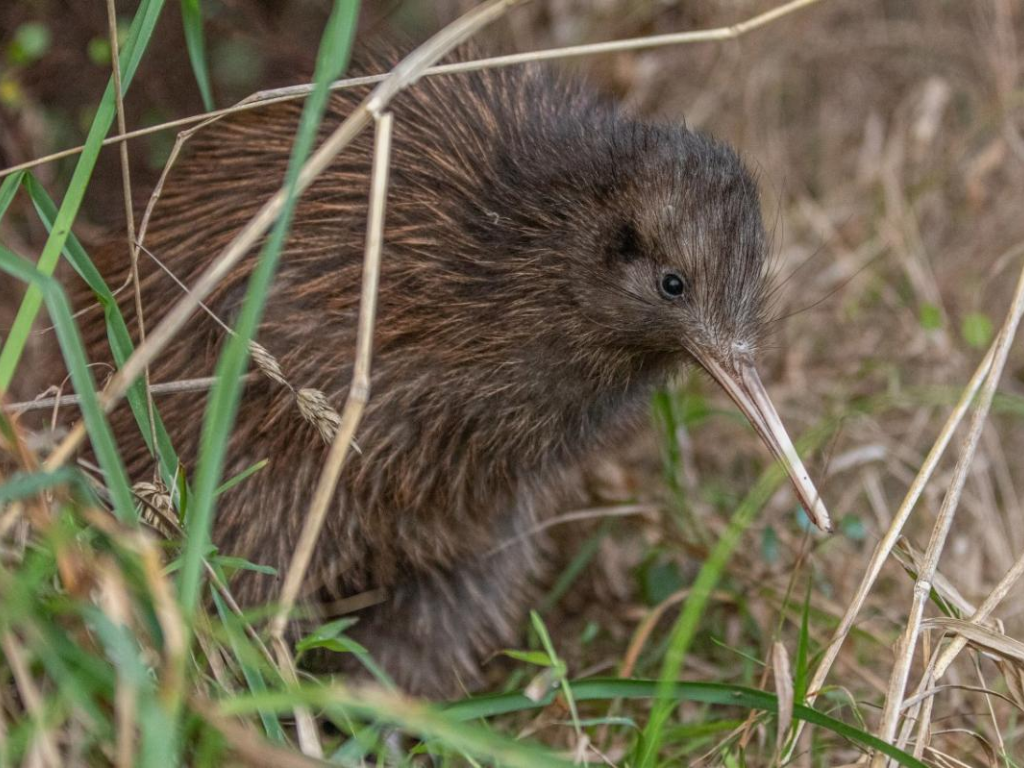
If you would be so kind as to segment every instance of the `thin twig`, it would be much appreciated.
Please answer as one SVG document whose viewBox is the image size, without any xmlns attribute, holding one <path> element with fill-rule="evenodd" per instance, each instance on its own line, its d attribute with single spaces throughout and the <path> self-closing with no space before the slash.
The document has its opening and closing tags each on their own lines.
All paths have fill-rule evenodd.
<svg viewBox="0 0 1024 768">
<path fill-rule="evenodd" d="M 134 291 L 134 299 L 140 344 L 145 341 L 145 324 L 138 266 L 138 248 L 136 244 L 133 199 L 129 156 L 127 143 L 121 142 L 119 149 L 126 223 L 127 239 L 130 257 L 130 273 Z M 109 38 L 118 130 L 123 134 L 127 133 L 120 68 L 118 32 L 116 12 L 114 0 L 107 0 L 106 4 Z M 148 364 L 144 368 L 144 375 L 148 424 L 153 447 L 157 451 L 157 444 L 153 399 L 150 393 L 150 372 Z"/>
<path fill-rule="evenodd" d="M 919 635 L 925 607 L 931 592 L 931 582 L 951 527 L 988 413 L 1021 318 L 1024 313 L 1024 269 L 1022 269 L 1009 313 L 992 347 L 994 351 L 991 367 L 981 390 L 977 407 L 972 415 L 969 430 L 953 473 L 953 477 L 934 526 L 915 585 L 912 605 L 905 630 L 897 646 L 898 654 L 891 675 L 878 736 L 883 740 L 891 743 L 896 733 L 907 682 Z M 887 758 L 879 753 L 873 759 L 873 766 L 879 768 L 885 764 Z"/>
<path fill-rule="evenodd" d="M 234 718 L 222 715 L 214 702 L 197 695 L 190 698 L 189 703 L 192 709 L 221 733 L 231 750 L 246 765 L 255 768 L 317 768 L 333 765 L 322 760 L 311 758 L 268 742 L 253 728 L 238 721 Z"/>
<path fill-rule="evenodd" d="M 4 411 L 11 414 L 18 414 L 30 411 L 41 410 L 68 405 L 78 405 L 82 402 L 79 395 L 64 395 L 57 397 L 42 398 L 2 406 Z M 216 377 L 203 377 L 199 378 L 153 384 L 150 388 L 153 395 L 162 395 L 209 390 L 216 381 Z M 254 375 L 249 373 L 246 378 L 250 378 Z"/>
<path fill-rule="evenodd" d="M 549 518 L 534 526 L 528 530 L 508 539 L 502 541 L 486 552 L 483 557 L 490 557 L 506 549 L 554 527 L 569 523 L 595 519 L 601 519 L 642 515 L 651 515 L 658 511 L 657 506 L 646 504 L 634 504 L 609 507 L 599 507 L 572 511 Z"/>
<path fill-rule="evenodd" d="M 0 637 L 0 648 L 3 652 L 22 701 L 37 730 L 32 746 L 39 750 L 38 754 L 43 764 L 56 768 L 64 764 L 52 735 L 47 729 L 45 723 L 45 703 L 42 695 L 35 683 L 23 655 L 20 643 L 12 632 L 6 631 Z"/>
<path fill-rule="evenodd" d="M 396 66 L 388 78 L 373 90 L 334 134 L 339 135 L 350 124 L 351 135 L 345 138 L 346 144 L 373 118 L 376 122 L 373 165 L 354 369 L 349 391 L 339 424 L 325 462 L 283 585 L 278 609 L 270 624 L 270 640 L 286 680 L 297 681 L 294 659 L 284 637 L 289 615 L 297 599 L 346 457 L 369 397 L 372 344 L 375 320 L 389 170 L 393 116 L 385 108 L 401 90 L 416 82 L 427 67 L 522 0 L 492 0 L 467 13 L 437 33 Z M 302 717 L 298 723 L 300 745 L 307 754 L 318 755 L 320 751 L 315 731 L 309 734 Z"/>
<path fill-rule="evenodd" d="M 909 722 L 916 720 L 922 724 L 919 733 L 930 722 L 934 699 L 925 695 L 927 691 L 936 688 L 937 683 L 968 642 L 964 635 L 957 633 L 943 650 L 929 664 L 914 693 L 904 704 L 904 718 Z M 980 625 L 987 621 L 993 612 L 1024 574 L 1024 551 L 969 619 L 970 623 Z M 904 728 L 896 745 L 903 746 L 909 732 L 909 728 Z"/>
<path fill-rule="evenodd" d="M 979 625 L 988 620 L 994 610 L 1016 584 L 1024 573 L 1024 553 L 1023 551 L 1014 564 L 978 608 L 977 612 L 967 620 L 971 623 Z M 934 680 L 940 679 L 967 643 L 967 639 L 962 635 L 957 635 L 951 642 L 939 655 L 935 665 Z"/>
<path fill-rule="evenodd" d="M 793 0 L 774 9 L 734 25 L 705 30 L 699 30 L 547 49 L 446 64 L 430 67 L 422 72 L 422 77 L 471 72 L 486 69 L 617 52 L 645 50 L 675 45 L 709 42 L 722 42 L 734 39 L 821 0 Z M 104 146 L 123 142 L 162 131 L 190 126 L 240 112 L 307 97 L 313 90 L 312 83 L 257 92 L 236 105 L 163 123 L 110 137 L 103 142 Z M 80 146 L 53 153 L 0 171 L 0 177 L 75 155 L 82 151 L 84 147 Z M 339 80 L 331 84 L 331 90 L 340 90 L 379 84 L 389 76 L 385 73 Z"/>
<path fill-rule="evenodd" d="M 873 550 L 871 559 L 854 596 L 847 608 L 829 643 L 809 683 L 806 703 L 811 706 L 821 690 L 848 634 L 852 629 L 868 596 L 886 561 L 902 535 L 902 530 L 937 467 L 940 460 L 960 423 L 974 401 L 976 395 L 990 369 L 994 353 L 990 349 L 972 376 L 949 416 L 899 507 L 886 533 Z M 802 720 L 796 727 L 796 732 L 787 759 L 791 757 L 803 726 Z"/>
<path fill-rule="evenodd" d="M 340 471 L 369 395 L 373 329 L 375 324 L 377 292 L 383 236 L 384 213 L 388 180 L 393 116 L 383 110 L 393 97 L 420 78 L 425 70 L 459 44 L 523 0 L 493 0 L 464 15 L 430 39 L 396 66 L 388 80 L 381 83 L 363 102 L 347 123 L 363 112 L 377 119 L 370 202 L 355 360 L 352 381 L 336 435 L 324 464 L 305 523 L 283 586 L 278 611 L 270 624 L 270 633 L 277 645 L 286 649 L 282 641 L 288 618 L 299 592 L 321 527 L 340 475 Z"/>
<path fill-rule="evenodd" d="M 356 352 L 352 381 L 338 428 L 324 464 L 297 544 L 282 587 L 278 608 L 270 624 L 270 637 L 278 662 L 288 679 L 296 679 L 294 662 L 284 636 L 288 621 L 300 591 L 339 478 L 341 469 L 369 398 L 373 328 L 375 323 L 377 296 L 383 238 L 383 227 L 390 158 L 390 147 L 393 118 L 391 112 L 384 112 L 377 119 L 373 171 Z"/>
</svg>

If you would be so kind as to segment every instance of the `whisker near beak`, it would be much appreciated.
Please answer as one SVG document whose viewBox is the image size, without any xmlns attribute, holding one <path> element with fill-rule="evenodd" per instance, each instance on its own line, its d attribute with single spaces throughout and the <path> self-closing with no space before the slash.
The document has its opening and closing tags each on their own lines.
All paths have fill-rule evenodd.
<svg viewBox="0 0 1024 768">
<path fill-rule="evenodd" d="M 726 366 L 708 357 L 698 355 L 699 362 L 728 394 L 748 419 L 776 459 L 782 463 L 790 478 L 799 499 L 810 519 L 817 527 L 826 532 L 831 532 L 833 527 L 829 514 L 794 447 L 751 361 L 737 356 L 732 365 Z"/>
</svg>

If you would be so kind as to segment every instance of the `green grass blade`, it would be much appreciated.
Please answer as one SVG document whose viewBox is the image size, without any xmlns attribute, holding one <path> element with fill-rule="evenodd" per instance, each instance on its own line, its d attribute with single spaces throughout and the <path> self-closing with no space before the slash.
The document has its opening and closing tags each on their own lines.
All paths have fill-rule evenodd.
<svg viewBox="0 0 1024 768">
<path fill-rule="evenodd" d="M 24 177 L 25 172 L 21 171 L 6 177 L 0 185 L 0 219 L 1 221 L 14 198 L 19 187 Z"/>
<path fill-rule="evenodd" d="M 248 479 L 252 475 L 266 467 L 269 463 L 269 459 L 262 459 L 242 471 L 219 486 L 215 491 L 215 495 L 219 496 Z"/>
<path fill-rule="evenodd" d="M 42 491 L 59 486 L 67 485 L 75 488 L 78 492 L 91 497 L 91 490 L 82 475 L 77 469 L 70 467 L 62 467 L 52 472 L 46 472 L 16 473 L 5 479 L 0 485 L 0 509 L 11 501 L 35 496 Z"/>
<path fill-rule="evenodd" d="M 344 714 L 378 723 L 392 724 L 425 740 L 435 739 L 450 749 L 503 768 L 566 768 L 573 764 L 558 757 L 549 750 L 530 743 L 519 742 L 480 726 L 464 722 L 467 718 L 454 717 L 437 707 L 406 699 L 320 686 L 305 686 L 284 691 L 234 697 L 218 702 L 226 715 L 240 715 L 266 710 L 289 712 L 298 704 L 324 708 L 334 716 L 335 711 L 339 718 Z"/>
<path fill-rule="evenodd" d="M 211 83 L 208 70 L 203 28 L 203 21 L 200 0 L 181 0 L 181 11 L 184 32 L 188 54 L 205 109 L 210 112 L 215 109 L 212 93 Z"/>
<path fill-rule="evenodd" d="M 596 532 L 588 538 L 578 550 L 569 564 L 561 574 L 551 589 L 538 606 L 540 612 L 545 615 L 554 608 L 594 558 L 599 550 L 602 542 L 612 530 L 615 520 L 610 518 L 603 521 Z"/>
<path fill-rule="evenodd" d="M 52 275 L 81 205 L 95 166 L 103 140 L 112 125 L 116 110 L 114 85 L 111 77 L 97 111 L 65 196 L 55 219 L 53 229 L 45 244 L 36 266 L 39 273 L 45 276 Z M 43 302 L 39 286 L 35 283 L 29 286 L 0 354 L 0 393 L 5 392 L 10 386 L 36 317 Z M 122 90 L 127 91 L 157 22 L 164 0 L 143 0 L 134 18 L 121 56 Z"/>
<path fill-rule="evenodd" d="M 296 184 L 301 167 L 312 150 L 329 95 L 328 84 L 339 77 L 347 63 L 358 4 L 355 0 L 336 0 L 320 46 L 314 79 L 315 87 L 303 110 L 286 177 L 289 194 L 280 216 L 260 254 L 259 262 L 251 278 L 234 334 L 228 340 L 217 366 L 217 381 L 211 391 L 203 425 L 195 484 L 188 524 L 188 533 L 179 581 L 179 595 L 183 611 L 190 616 L 198 601 L 203 555 L 209 542 L 213 507 L 241 391 L 241 379 L 248 361 L 248 344 L 258 326 L 284 241 L 287 235 L 297 199 Z"/>
<path fill-rule="evenodd" d="M 669 689 L 666 696 L 674 702 L 689 701 L 777 713 L 778 707 L 776 696 L 761 690 L 734 685 L 713 683 L 678 683 Z M 463 721 L 543 708 L 554 702 L 557 692 L 552 690 L 546 697 L 534 701 L 519 693 L 508 693 L 471 698 L 444 706 L 443 712 L 447 715 Z M 594 678 L 572 682 L 572 690 L 577 701 L 665 698 L 660 681 L 611 678 Z M 866 748 L 877 750 L 908 768 L 928 768 L 925 764 L 901 750 L 882 741 L 873 735 L 804 705 L 796 705 L 793 714 L 794 718 L 822 727 Z"/>
<path fill-rule="evenodd" d="M 524 763 L 531 766 L 566 765 L 556 757 L 531 745 L 516 743 L 485 730 L 459 730 L 458 723 L 519 712 L 540 710 L 551 705 L 560 692 L 555 689 L 535 700 L 518 693 L 496 694 L 470 698 L 437 707 L 404 701 L 400 704 L 388 704 L 335 688 L 316 686 L 304 686 L 287 691 L 234 697 L 219 703 L 226 714 L 249 714 L 262 710 L 289 711 L 297 704 L 327 707 L 336 706 L 353 715 L 393 724 L 425 738 L 434 738 L 472 755 L 496 757 L 499 747 L 507 750 L 499 762 L 503 765 L 523 765 L 524 757 L 536 761 Z M 735 707 L 777 714 L 778 706 L 776 695 L 748 687 L 714 683 L 677 683 L 666 693 L 675 703 L 687 701 L 719 706 Z M 819 726 L 865 748 L 879 751 L 907 768 L 927 768 L 926 764 L 867 732 L 804 705 L 796 705 L 793 714 L 794 718 Z M 612 678 L 591 678 L 574 681 L 572 687 L 577 701 L 607 701 L 617 699 L 660 699 L 664 694 L 660 681 Z"/>
<path fill-rule="evenodd" d="M 105 482 L 111 497 L 115 513 L 124 522 L 133 524 L 136 520 L 133 500 L 124 466 L 105 414 L 100 406 L 80 336 L 72 318 L 70 306 L 59 284 L 54 278 L 39 273 L 33 266 L 4 247 L 0 245 L 0 269 L 20 280 L 35 286 L 47 306 L 75 390 L 81 398 L 80 408 L 96 455 L 105 474 Z"/>
<path fill-rule="evenodd" d="M 811 585 L 809 580 L 802 612 L 799 638 L 795 663 L 794 699 L 797 704 L 802 703 L 806 697 L 809 680 L 809 649 L 810 643 L 809 628 Z"/>
<path fill-rule="evenodd" d="M 83 247 L 74 234 L 70 232 L 63 251 L 66 259 L 92 290 L 103 310 L 106 324 L 109 344 L 115 364 L 120 368 L 134 351 L 134 345 L 116 299 Z M 157 450 L 152 444 L 148 413 L 148 404 L 144 381 L 140 378 L 129 387 L 126 397 L 147 447 L 159 460 L 162 476 L 167 487 L 173 487 L 176 469 L 179 465 L 179 461 L 158 411 L 154 408 L 154 417 L 157 435 Z M 24 180 L 25 187 L 44 226 L 51 232 L 58 209 L 41 184 L 29 173 Z"/>
<path fill-rule="evenodd" d="M 248 641 L 238 626 L 239 620 L 229 610 L 218 593 L 214 591 L 212 596 L 230 645 L 250 691 L 261 693 L 267 691 L 267 686 L 260 669 L 249 661 L 242 645 Z M 265 732 L 270 741 L 280 744 L 286 744 L 287 740 L 284 730 L 274 712 L 260 711 L 259 716 L 263 724 Z"/>
<path fill-rule="evenodd" d="M 704 608 L 742 536 L 786 476 L 786 472 L 780 463 L 774 461 L 762 474 L 757 483 L 740 504 L 725 531 L 713 548 L 701 568 L 670 636 L 669 644 L 659 677 L 665 696 L 659 697 L 637 746 L 637 765 L 641 768 L 654 768 L 661 747 L 663 729 L 676 703 L 669 693 L 679 677 L 687 651 L 697 631 Z M 801 447 L 805 449 L 820 442 L 825 436 L 827 429 L 819 428 L 799 442 Z"/>
</svg>

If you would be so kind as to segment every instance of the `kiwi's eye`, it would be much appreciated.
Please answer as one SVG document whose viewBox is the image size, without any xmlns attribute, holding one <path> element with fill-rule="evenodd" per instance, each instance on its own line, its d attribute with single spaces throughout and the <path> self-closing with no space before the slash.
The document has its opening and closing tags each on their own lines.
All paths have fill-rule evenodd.
<svg viewBox="0 0 1024 768">
<path fill-rule="evenodd" d="M 662 277 L 661 284 L 661 292 L 668 298 L 676 298 L 682 295 L 685 290 L 685 282 L 682 277 L 675 273 L 667 273 Z"/>
</svg>

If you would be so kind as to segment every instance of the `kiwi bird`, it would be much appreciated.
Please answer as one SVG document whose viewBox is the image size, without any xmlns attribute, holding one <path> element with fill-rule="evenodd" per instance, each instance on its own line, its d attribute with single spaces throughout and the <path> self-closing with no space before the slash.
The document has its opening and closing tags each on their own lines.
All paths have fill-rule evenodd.
<svg viewBox="0 0 1024 768">
<path fill-rule="evenodd" d="M 482 659 L 512 642 L 546 558 L 537 522 L 577 497 L 579 471 L 642 416 L 652 393 L 689 364 L 701 367 L 728 392 L 788 474 L 811 519 L 827 530 L 829 518 L 754 368 L 766 326 L 771 279 L 757 184 L 732 148 L 677 124 L 642 122 L 621 112 L 581 83 L 534 66 L 428 78 L 397 97 L 370 399 L 305 580 L 303 599 L 315 607 L 368 589 L 383 589 L 386 599 L 362 612 L 352 632 L 406 691 L 439 698 L 476 684 Z M 302 196 L 257 337 L 294 387 L 318 388 L 340 410 L 352 375 L 373 139 L 364 134 Z M 144 245 L 181 283 L 190 284 L 282 182 L 301 107 L 286 102 L 229 117 L 198 133 L 165 185 Z M 213 537 L 221 552 L 277 568 L 278 576 L 243 571 L 233 584 L 247 605 L 275 600 L 297 540 L 327 448 L 316 429 L 300 418 L 291 391 L 259 376 L 249 380 L 230 442 L 227 477 L 266 459 L 269 464 L 219 498 Z M 202 311 L 151 368 L 154 383 L 211 375 L 226 332 Z M 178 394 L 161 398 L 159 408 L 186 469 L 196 457 L 204 397 Z M 209 310 L 229 325 L 236 319 L 256 257 L 249 255 L 206 301 Z M 142 293 L 150 324 L 181 294 L 176 282 L 143 256 Z M 140 480 L 155 466 L 128 411 L 111 416 L 130 471 Z M 111 284 L 122 284 L 129 262 L 123 238 L 96 250 L 97 262 Z M 103 314 L 92 311 L 81 322 L 94 360 L 107 359 Z M 348 115 L 366 91 L 348 90 L 332 96 L 323 132 Z M 121 308 L 134 328 L 131 298 Z"/>
</svg>

